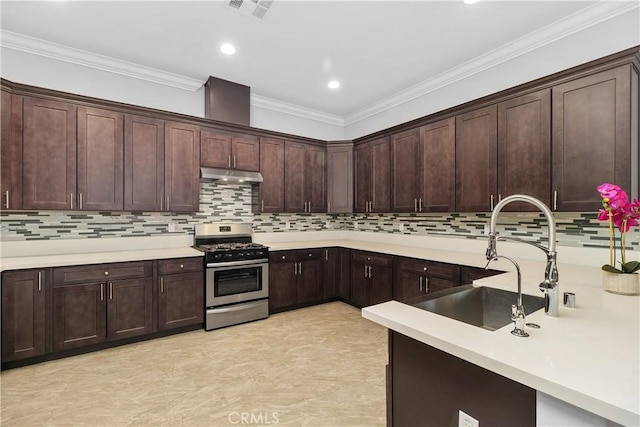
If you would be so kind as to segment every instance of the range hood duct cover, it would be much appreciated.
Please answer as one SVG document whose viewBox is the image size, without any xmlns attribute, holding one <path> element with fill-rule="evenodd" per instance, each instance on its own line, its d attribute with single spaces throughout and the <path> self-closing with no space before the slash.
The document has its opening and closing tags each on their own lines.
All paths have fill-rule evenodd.
<svg viewBox="0 0 640 427">
<path fill-rule="evenodd" d="M 200 170 L 200 180 L 203 182 L 222 181 L 235 182 L 243 182 L 256 183 L 263 182 L 263 178 L 260 173 L 256 172 L 233 170 L 218 168 L 202 167 Z"/>
</svg>

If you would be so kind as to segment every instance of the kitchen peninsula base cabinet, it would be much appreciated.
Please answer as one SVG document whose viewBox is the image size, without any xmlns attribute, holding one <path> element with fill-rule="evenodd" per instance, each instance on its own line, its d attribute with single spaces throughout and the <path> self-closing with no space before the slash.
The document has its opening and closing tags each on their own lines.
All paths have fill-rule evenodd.
<svg viewBox="0 0 640 427">
<path fill-rule="evenodd" d="M 481 426 L 503 426 L 536 427 L 536 390 L 494 373 L 396 332 L 389 331 L 389 365 L 387 371 L 387 397 L 388 425 L 398 427 L 457 427 L 460 409 L 477 420 Z"/>
</svg>

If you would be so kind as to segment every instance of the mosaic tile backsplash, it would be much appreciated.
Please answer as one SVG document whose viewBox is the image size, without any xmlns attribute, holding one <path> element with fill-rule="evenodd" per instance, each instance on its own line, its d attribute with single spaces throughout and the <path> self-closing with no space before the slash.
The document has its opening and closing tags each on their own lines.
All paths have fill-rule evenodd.
<svg viewBox="0 0 640 427">
<path fill-rule="evenodd" d="M 83 238 L 102 238 L 144 236 L 163 234 L 193 234 L 195 224 L 206 222 L 251 222 L 255 233 L 298 231 L 349 230 L 414 235 L 431 235 L 475 239 L 482 238 L 490 217 L 488 213 L 473 214 L 461 213 L 438 214 L 254 214 L 251 210 L 251 187 L 246 184 L 236 184 L 202 183 L 200 190 L 200 212 L 192 214 L 107 212 L 26 212 L 0 213 L 0 238 L 4 241 Z M 596 213 L 555 213 L 558 243 L 563 246 L 592 247 L 608 248 L 608 228 L 596 219 Z M 542 243 L 546 243 L 546 221 L 540 213 L 511 213 L 503 212 L 499 218 L 498 229 L 501 235 L 524 238 Z M 638 236 L 628 238 L 629 249 L 639 250 Z"/>
</svg>

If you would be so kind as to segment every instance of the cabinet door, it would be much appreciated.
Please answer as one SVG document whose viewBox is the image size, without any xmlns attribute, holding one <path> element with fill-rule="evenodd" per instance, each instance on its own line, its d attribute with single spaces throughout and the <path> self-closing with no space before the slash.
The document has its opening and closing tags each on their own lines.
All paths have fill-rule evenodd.
<svg viewBox="0 0 640 427">
<path fill-rule="evenodd" d="M 306 154 L 305 145 L 303 144 L 290 141 L 285 141 L 285 166 L 284 170 L 285 178 L 285 196 L 284 194 L 285 207 L 284 212 L 305 212 L 306 196 L 306 172 L 305 168 Z"/>
<path fill-rule="evenodd" d="M 551 160 L 550 156 L 551 116 L 550 89 L 521 96 L 498 104 L 498 199 L 515 194 L 523 194 L 535 197 L 547 204 L 551 203 L 550 194 L 551 177 L 550 168 Z M 514 203 L 506 206 L 504 210 L 517 211 L 538 211 L 534 206 L 522 203 Z"/>
<path fill-rule="evenodd" d="M 306 146 L 306 190 L 307 212 L 327 212 L 327 199 L 326 195 L 327 185 L 326 176 L 327 174 L 326 147 Z"/>
<path fill-rule="evenodd" d="M 77 208 L 83 210 L 123 210 L 123 182 L 124 168 L 123 117 L 121 113 L 100 109 L 84 107 L 78 107 L 78 115 L 77 154 L 78 158 L 77 169 L 77 179 L 78 191 Z"/>
<path fill-rule="evenodd" d="M 322 277 L 323 268 L 321 259 L 317 259 L 306 261 L 301 259 L 298 265 L 297 290 L 297 303 L 301 304 L 319 301 L 323 298 Z"/>
<path fill-rule="evenodd" d="M 456 211 L 465 212 L 487 212 L 492 210 L 492 200 L 497 203 L 497 106 L 493 105 L 456 116 Z"/>
<path fill-rule="evenodd" d="M 283 260 L 276 263 L 270 262 L 269 269 L 269 307 L 271 312 L 296 304 L 297 299 L 296 288 L 296 279 L 297 263 Z M 271 259 L 275 256 L 281 256 L 274 254 Z"/>
<path fill-rule="evenodd" d="M 339 248 L 338 251 L 339 255 L 338 278 L 338 296 L 346 301 L 350 301 L 351 275 L 351 250 L 346 248 Z"/>
<path fill-rule="evenodd" d="M 1 117 L 0 130 L 1 134 L 0 143 L 0 210 L 14 210 L 22 208 L 22 102 L 22 96 L 14 96 L 9 92 L 1 90 L 1 105 L 0 109 Z"/>
<path fill-rule="evenodd" d="M 166 122 L 165 127 L 165 186 L 166 210 L 173 212 L 199 212 L 200 164 L 200 128 L 196 126 L 175 122 Z"/>
<path fill-rule="evenodd" d="M 578 79 L 552 88 L 552 126 L 553 130 L 552 143 L 552 188 L 557 194 L 556 210 L 587 212 L 596 210 L 601 207 L 601 199 L 596 189 L 601 184 L 606 182 L 615 183 L 630 193 L 631 181 L 631 120 L 638 122 L 637 109 L 633 119 L 631 113 L 631 65 L 621 67 Z"/>
<path fill-rule="evenodd" d="M 153 299 L 153 281 L 152 277 L 112 281 L 107 283 L 108 291 L 107 318 L 107 340 L 114 340 L 148 334 L 153 331 L 152 303 Z"/>
<path fill-rule="evenodd" d="M 210 129 L 203 129 L 201 131 L 201 147 L 200 162 L 201 166 L 230 169 L 232 166 L 231 150 L 232 146 L 231 135 L 220 133 Z"/>
<path fill-rule="evenodd" d="M 158 296 L 158 330 L 166 330 L 186 326 L 199 324 L 203 323 L 204 317 L 204 280 L 202 272 L 195 272 L 193 273 L 185 273 L 161 276 L 159 285 Z"/>
<path fill-rule="evenodd" d="M 234 169 L 250 171 L 259 171 L 260 167 L 260 144 L 258 136 L 248 135 L 242 135 L 240 136 L 234 135 L 232 139 L 232 154 L 233 158 L 232 164 Z"/>
<path fill-rule="evenodd" d="M 29 97 L 24 97 L 23 112 L 23 208 L 31 210 L 64 210 L 75 209 L 76 185 L 76 109 L 74 105 L 62 102 Z"/>
<path fill-rule="evenodd" d="M 164 206 L 164 121 L 140 116 L 126 114 L 125 119 L 125 149 L 124 160 L 125 164 L 124 201 L 124 209 L 128 211 L 161 211 Z"/>
<path fill-rule="evenodd" d="M 372 142 L 371 179 L 370 183 L 371 187 L 371 212 L 389 212 L 391 207 L 391 171 L 390 144 L 388 138 L 383 138 Z"/>
<path fill-rule="evenodd" d="M 284 181 L 285 177 L 284 171 L 285 167 L 285 145 L 284 140 L 268 138 L 260 138 L 260 170 L 263 177 L 263 182 L 259 184 L 259 195 L 257 211 L 271 213 L 280 213 L 284 211 L 284 193 L 285 185 Z"/>
<path fill-rule="evenodd" d="M 455 119 L 451 118 L 423 126 L 420 130 L 419 169 L 420 173 L 419 180 L 419 196 L 420 200 L 419 207 L 421 212 L 455 212 Z"/>
<path fill-rule="evenodd" d="M 406 301 L 426 293 L 424 283 L 425 277 L 422 273 L 400 267 L 396 273 L 393 285 L 393 299 L 400 301 Z"/>
<path fill-rule="evenodd" d="M 2 362 L 24 359 L 45 354 L 46 344 L 45 271 L 40 270 L 5 271 L 2 276 Z"/>
<path fill-rule="evenodd" d="M 338 289 L 339 280 L 338 275 L 338 267 L 339 257 L 338 248 L 326 248 L 322 250 L 323 258 L 323 299 L 329 299 L 337 297 L 339 292 Z"/>
<path fill-rule="evenodd" d="M 359 307 L 364 307 L 369 305 L 370 297 L 370 281 L 368 277 L 368 265 L 361 261 L 353 259 L 351 261 L 351 278 L 350 301 L 353 304 Z"/>
<path fill-rule="evenodd" d="M 100 343 L 106 341 L 106 288 L 105 283 L 93 283 L 53 287 L 53 351 L 59 351 Z"/>
<path fill-rule="evenodd" d="M 386 267 L 380 267 L 376 265 L 372 265 L 370 271 L 370 297 L 369 304 L 372 305 L 388 301 L 392 299 L 392 283 L 393 277 L 392 268 Z"/>
<path fill-rule="evenodd" d="M 371 199 L 371 194 L 372 154 L 372 148 L 370 143 L 354 146 L 354 187 L 355 201 L 354 212 L 367 212 L 368 203 Z"/>
<path fill-rule="evenodd" d="M 330 213 L 353 213 L 353 191 L 354 187 L 353 178 L 353 144 L 344 144 L 330 143 L 327 148 L 327 211 Z"/>
<path fill-rule="evenodd" d="M 391 136 L 392 178 L 392 204 L 391 211 L 396 212 L 417 212 L 418 208 L 419 188 L 418 190 L 419 174 L 419 145 L 420 133 L 418 129 L 412 129 Z"/>
</svg>

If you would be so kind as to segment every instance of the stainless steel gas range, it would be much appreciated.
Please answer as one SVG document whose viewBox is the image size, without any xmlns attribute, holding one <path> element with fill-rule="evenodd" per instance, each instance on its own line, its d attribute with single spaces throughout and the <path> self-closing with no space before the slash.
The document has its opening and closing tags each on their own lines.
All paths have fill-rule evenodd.
<svg viewBox="0 0 640 427">
<path fill-rule="evenodd" d="M 252 242 L 252 230 L 250 225 L 235 223 L 213 223 L 195 225 L 195 248 L 205 252 L 205 330 L 211 330 L 268 317 L 269 309 L 268 301 L 269 291 L 268 247 Z"/>
</svg>

